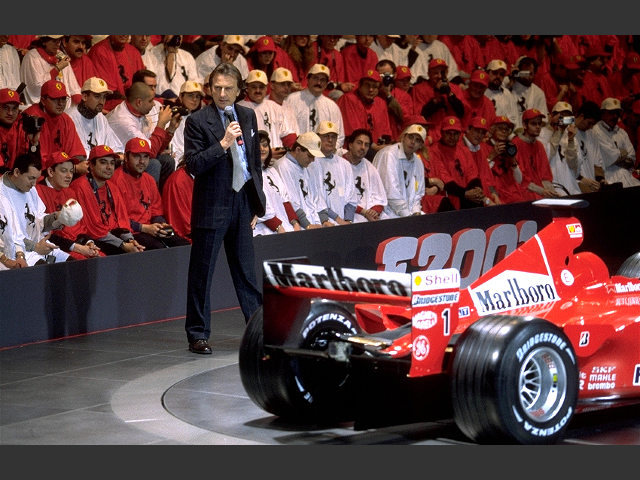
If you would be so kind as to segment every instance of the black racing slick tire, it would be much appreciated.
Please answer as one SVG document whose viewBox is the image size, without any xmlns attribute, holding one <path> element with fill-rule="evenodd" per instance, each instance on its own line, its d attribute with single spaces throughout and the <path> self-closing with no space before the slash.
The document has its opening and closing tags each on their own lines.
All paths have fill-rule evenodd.
<svg viewBox="0 0 640 480">
<path fill-rule="evenodd" d="M 282 418 L 302 422 L 332 422 L 347 419 L 352 413 L 352 400 L 353 396 L 349 365 L 324 358 L 292 356 L 276 351 L 265 355 L 263 343 L 263 314 L 261 308 L 251 319 L 243 336 L 239 353 L 239 365 L 242 384 L 252 401 L 262 409 Z M 326 339 L 331 338 L 334 333 L 357 333 L 358 329 L 352 314 L 338 305 L 315 302 L 299 333 L 298 347 L 307 350 L 321 351 L 326 348 Z"/>
<path fill-rule="evenodd" d="M 570 342 L 561 329 L 540 318 L 499 315 L 482 317 L 462 333 L 456 343 L 451 368 L 451 391 L 454 420 L 459 429 L 469 438 L 477 443 L 500 444 L 554 444 L 561 438 L 575 412 L 578 392 L 578 373 L 575 354 Z"/>
<path fill-rule="evenodd" d="M 627 258 L 623 263 L 622 263 L 617 272 L 617 275 L 625 276 L 631 278 L 640 278 L 640 251 Z"/>
</svg>

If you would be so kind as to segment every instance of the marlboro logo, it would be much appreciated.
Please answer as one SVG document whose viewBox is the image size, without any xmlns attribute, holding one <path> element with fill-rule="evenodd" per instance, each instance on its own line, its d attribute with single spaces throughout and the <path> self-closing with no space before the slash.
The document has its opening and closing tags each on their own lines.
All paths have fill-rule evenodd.
<svg viewBox="0 0 640 480">
<path fill-rule="evenodd" d="M 525 308 L 537 305 L 541 305 L 559 300 L 552 278 L 547 275 L 508 270 L 488 281 L 474 288 L 469 288 L 474 303 L 479 314 L 485 315 L 509 310 Z"/>
</svg>

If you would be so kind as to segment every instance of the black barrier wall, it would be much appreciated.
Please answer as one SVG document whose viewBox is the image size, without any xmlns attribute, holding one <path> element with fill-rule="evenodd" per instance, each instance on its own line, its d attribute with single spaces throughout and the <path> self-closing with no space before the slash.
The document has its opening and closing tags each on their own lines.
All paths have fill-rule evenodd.
<svg viewBox="0 0 640 480">
<path fill-rule="evenodd" d="M 0 272 L 0 348 L 160 320 L 184 317 L 187 273 L 190 246 L 33 267 L 26 269 Z M 464 287 L 504 255 L 551 221 L 551 211 L 526 203 L 427 215 L 254 238 L 257 266 L 260 273 L 262 260 L 304 256 L 313 264 L 384 270 L 411 271 L 438 267 L 445 263 L 460 268 Z M 613 192 L 582 195 L 590 204 L 588 208 L 576 211 L 575 215 L 582 222 L 585 239 L 579 250 L 589 250 L 601 256 L 613 274 L 628 256 L 640 250 L 640 227 L 636 211 L 640 206 L 640 186 Z M 211 297 L 213 309 L 236 307 L 237 301 L 223 251 L 214 277 Z"/>
</svg>

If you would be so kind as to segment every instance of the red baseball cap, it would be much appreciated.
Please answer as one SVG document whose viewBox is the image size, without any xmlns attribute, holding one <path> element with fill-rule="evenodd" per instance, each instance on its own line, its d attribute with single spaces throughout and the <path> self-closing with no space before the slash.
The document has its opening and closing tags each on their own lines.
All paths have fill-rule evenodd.
<svg viewBox="0 0 640 480">
<path fill-rule="evenodd" d="M 489 79 L 488 74 L 484 71 L 479 69 L 475 69 L 471 74 L 469 82 L 473 82 L 481 84 L 486 87 L 488 87 L 489 83 Z"/>
<path fill-rule="evenodd" d="M 377 82 L 381 82 L 381 77 L 379 73 L 375 70 L 369 69 L 362 75 L 361 80 L 364 79 L 370 79 Z"/>
<path fill-rule="evenodd" d="M 403 66 L 398 66 L 396 70 L 396 74 L 395 78 L 396 80 L 400 80 L 406 78 L 411 78 L 411 72 L 409 68 L 409 67 L 402 65 Z"/>
<path fill-rule="evenodd" d="M 276 51 L 275 46 L 275 42 L 270 36 L 264 35 L 256 40 L 252 48 L 252 50 L 259 52 L 271 51 L 274 52 Z"/>
<path fill-rule="evenodd" d="M 61 82 L 53 79 L 47 81 L 42 85 L 41 90 L 41 97 L 45 96 L 54 99 L 65 97 L 67 97 L 67 91 L 65 85 Z"/>
<path fill-rule="evenodd" d="M 441 131 L 455 130 L 459 132 L 463 132 L 462 125 L 459 118 L 454 116 L 447 116 L 442 120 L 441 127 Z"/>
<path fill-rule="evenodd" d="M 435 58 L 430 61 L 428 65 L 428 69 L 430 69 L 440 67 L 448 67 L 448 66 L 445 60 L 440 58 Z"/>
<path fill-rule="evenodd" d="M 522 120 L 523 122 L 539 117 L 545 118 L 545 114 L 544 114 L 540 111 L 538 109 L 532 108 L 534 109 L 529 109 L 524 112 L 522 116 Z"/>
<path fill-rule="evenodd" d="M 70 157 L 66 152 L 60 151 L 56 151 L 51 154 L 45 164 L 44 169 L 54 166 L 58 164 L 70 161 L 74 164 L 80 163 L 79 162 L 77 157 Z"/>
<path fill-rule="evenodd" d="M 7 88 L 2 88 L 0 91 L 0 104 L 15 103 L 20 103 L 19 94 L 14 90 Z"/>
<path fill-rule="evenodd" d="M 125 153 L 147 153 L 151 155 L 151 151 L 150 144 L 148 140 L 142 138 L 134 137 L 127 142 L 125 146 Z"/>
<path fill-rule="evenodd" d="M 474 116 L 469 123 L 469 126 L 472 127 L 484 130 L 488 130 L 489 126 L 489 123 L 486 118 L 479 116 Z"/>
<path fill-rule="evenodd" d="M 109 146 L 105 145 L 97 145 L 92 148 L 89 155 L 89 161 L 96 159 L 104 157 L 111 156 L 115 158 L 117 155 Z"/>
<path fill-rule="evenodd" d="M 502 115 L 500 116 L 496 116 L 493 121 L 492 125 L 500 124 L 501 123 L 505 123 L 511 126 L 512 128 L 515 124 L 506 116 Z"/>
</svg>

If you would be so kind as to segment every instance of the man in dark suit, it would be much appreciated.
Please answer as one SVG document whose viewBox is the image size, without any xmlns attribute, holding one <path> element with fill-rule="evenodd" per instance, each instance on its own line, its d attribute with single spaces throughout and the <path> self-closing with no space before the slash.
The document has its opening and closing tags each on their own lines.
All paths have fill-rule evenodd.
<svg viewBox="0 0 640 480">
<path fill-rule="evenodd" d="M 188 275 L 185 329 L 191 353 L 212 354 L 208 340 L 210 333 L 210 288 L 216 260 L 223 243 L 238 300 L 246 322 L 262 303 L 262 296 L 257 284 L 253 246 L 252 224 L 265 213 L 265 197 L 263 192 L 257 119 L 253 110 L 234 103 L 242 88 L 242 75 L 233 64 L 221 63 L 211 73 L 209 80 L 213 103 L 190 115 L 185 124 L 185 160 L 187 171 L 195 176 L 192 206 L 192 243 Z M 234 163 L 241 163 L 244 182 L 237 192 L 232 186 Z"/>
</svg>

